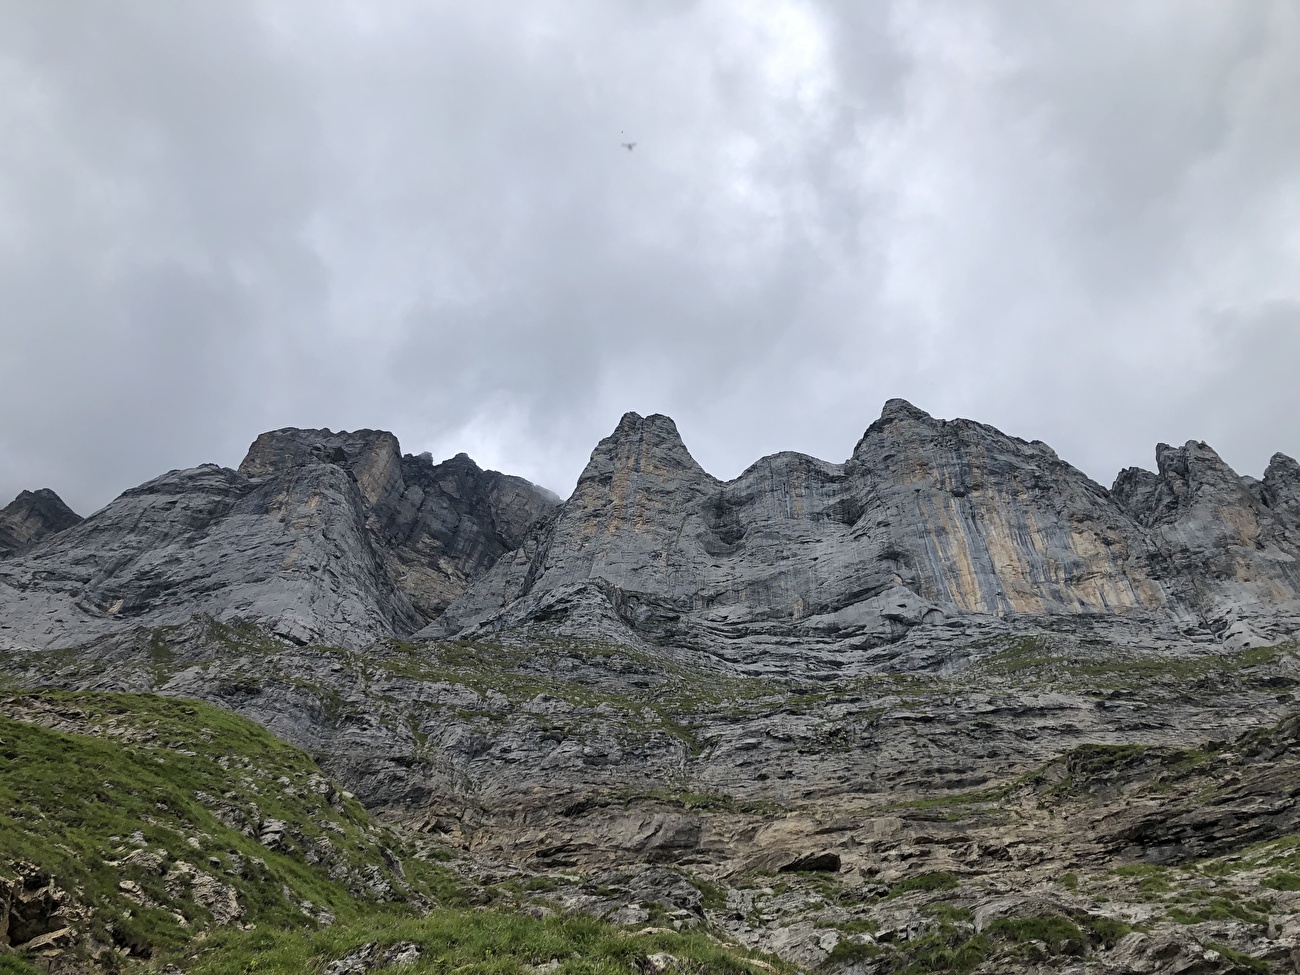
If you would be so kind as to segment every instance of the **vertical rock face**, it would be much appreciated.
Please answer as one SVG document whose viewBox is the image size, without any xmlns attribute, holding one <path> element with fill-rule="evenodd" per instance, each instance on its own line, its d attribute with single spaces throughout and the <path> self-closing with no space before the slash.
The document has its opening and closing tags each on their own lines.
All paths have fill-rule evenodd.
<svg viewBox="0 0 1300 975">
<path fill-rule="evenodd" d="M 1276 512 L 1279 519 L 1287 519 L 1293 527 L 1300 518 L 1300 464 L 1295 460 L 1281 453 L 1275 453 L 1271 459 L 1260 486 L 1260 498 L 1264 505 Z"/>
<path fill-rule="evenodd" d="M 698 466 L 683 444 L 672 420 L 659 414 L 643 418 L 631 412 L 623 417 L 614 433 L 597 445 L 566 507 L 566 515 L 554 527 L 547 550 L 561 556 L 547 566 L 547 585 L 554 586 L 598 576 L 621 588 L 691 599 L 700 583 L 697 561 L 674 538 L 683 526 L 683 513 L 694 512 L 718 484 Z"/>
<path fill-rule="evenodd" d="M 1145 570 L 1169 592 L 1174 602 L 1201 616 L 1216 629 L 1231 628 L 1245 617 L 1292 613 L 1300 588 L 1300 470 L 1293 459 L 1275 454 L 1261 483 L 1237 475 L 1207 444 L 1193 441 L 1178 449 L 1163 443 L 1157 446 L 1158 473 L 1129 469 L 1120 473 L 1113 493 L 1117 501 L 1149 534 L 1152 546 Z"/>
<path fill-rule="evenodd" d="M 872 524 L 863 526 L 906 584 L 932 601 L 967 612 L 995 614 L 1103 613 L 1158 609 L 1164 602 L 1161 590 L 1144 577 L 1140 560 L 1144 547 L 1142 532 L 1101 487 L 1061 460 L 1049 446 L 1008 437 L 992 427 L 964 420 L 940 421 L 901 400 L 892 400 L 855 448 L 849 467 L 859 485 L 861 503 Z"/>
<path fill-rule="evenodd" d="M 598 444 L 574 492 L 557 515 L 448 608 L 446 616 L 430 633 L 450 633 L 500 617 L 502 624 L 518 625 L 533 619 L 571 618 L 574 632 L 611 636 L 607 625 L 613 617 L 652 639 L 713 643 L 713 635 L 725 632 L 739 638 L 789 630 L 792 625 L 838 629 L 862 625 L 862 619 L 813 620 L 890 588 L 893 577 L 876 564 L 870 547 L 855 543 L 852 533 L 860 507 L 844 467 L 790 452 L 765 458 L 726 484 L 704 472 L 689 454 L 670 418 L 626 414 L 612 435 Z"/>
<path fill-rule="evenodd" d="M 1038 442 L 1026 442 L 976 422 L 938 420 L 903 400 L 890 400 L 843 465 L 788 452 L 764 458 L 731 482 L 720 482 L 699 469 L 667 417 L 628 414 L 594 452 L 574 494 L 558 513 L 451 605 L 426 636 L 545 624 L 572 633 L 610 633 L 611 625 L 656 642 L 694 644 L 728 656 L 738 647 L 852 650 L 897 641 L 913 626 L 955 618 L 1154 617 L 1227 634 L 1242 613 L 1286 615 L 1297 591 L 1295 539 L 1300 526 L 1300 467 L 1280 454 L 1253 488 L 1203 444 L 1158 449 L 1159 473 L 1124 470 L 1110 493 Z"/>
<path fill-rule="evenodd" d="M 0 559 L 47 537 L 71 527 L 81 521 L 81 517 L 71 510 L 54 491 L 45 488 L 35 491 L 22 491 L 10 504 L 0 511 Z"/>
<path fill-rule="evenodd" d="M 522 537 L 531 521 L 556 503 L 543 491 L 519 479 L 481 470 L 463 455 L 441 465 L 401 454 L 396 439 L 389 433 L 282 430 L 260 436 L 237 472 L 212 465 L 169 473 L 131 490 L 85 521 L 0 563 L 0 645 L 37 647 L 74 643 L 124 626 L 173 624 L 201 612 L 222 619 L 256 619 L 267 623 L 275 633 L 297 641 L 364 645 L 384 635 L 414 631 Z"/>
<path fill-rule="evenodd" d="M 76 642 L 122 626 L 175 624 L 199 611 L 223 618 L 267 619 L 276 633 L 303 643 L 334 638 L 350 643 L 420 620 L 409 600 L 386 577 L 368 536 L 357 486 L 340 467 L 324 464 L 295 469 L 289 476 L 256 480 L 214 465 L 169 473 L 128 491 L 86 521 L 13 559 L 0 563 L 0 599 L 5 613 L 0 634 L 27 645 L 45 646 Z"/>
<path fill-rule="evenodd" d="M 441 636 L 541 626 L 565 635 L 654 644 L 781 666 L 781 660 L 813 657 L 833 670 L 851 654 L 898 646 L 919 626 L 927 647 L 943 647 L 946 632 L 1007 621 L 1128 620 L 1243 646 L 1300 630 L 1300 465 L 1279 453 L 1260 481 L 1238 476 L 1204 443 L 1157 447 L 1157 472 L 1126 469 L 1107 492 L 1040 442 L 1026 442 L 974 421 L 937 419 L 902 400 L 890 400 L 842 465 L 791 452 L 764 457 L 730 482 L 713 478 L 694 461 L 669 417 L 628 413 L 594 451 L 567 503 L 519 478 L 482 470 L 464 453 L 443 462 L 402 454 L 396 437 L 384 431 L 276 430 L 258 437 L 237 471 L 210 466 L 169 473 L 127 493 L 82 522 L 50 492 L 24 493 L 0 517 L 0 646 L 46 646 L 72 643 L 122 626 L 177 622 L 195 613 L 260 620 L 294 641 L 360 645 L 389 634 Z"/>
<path fill-rule="evenodd" d="M 437 614 L 474 579 L 486 572 L 503 554 L 520 546 L 530 526 L 558 505 L 558 499 L 524 479 L 481 469 L 464 453 L 435 466 L 429 459 L 401 454 L 397 438 L 384 431 L 364 430 L 334 434 L 327 430 L 299 430 L 290 428 L 260 435 L 238 470 L 248 478 L 278 477 L 322 463 L 343 468 L 356 484 L 373 543 L 394 583 L 426 617 Z"/>
</svg>

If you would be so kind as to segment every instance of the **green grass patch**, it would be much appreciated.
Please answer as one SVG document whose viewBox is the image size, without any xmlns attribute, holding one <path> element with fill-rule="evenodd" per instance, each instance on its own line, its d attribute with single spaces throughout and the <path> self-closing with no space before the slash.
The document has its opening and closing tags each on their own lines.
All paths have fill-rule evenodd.
<svg viewBox="0 0 1300 975">
<path fill-rule="evenodd" d="M 197 873 L 234 892 L 240 909 L 239 922 L 283 927 L 313 924 L 302 902 L 346 920 L 374 909 L 379 901 L 465 903 L 461 886 L 443 866 L 412 859 L 401 875 L 394 869 L 396 839 L 374 828 L 361 805 L 332 789 L 309 757 L 251 722 L 199 702 L 150 696 L 42 691 L 7 698 L 0 708 L 85 729 L 86 734 L 66 733 L 0 715 L 0 869 L 28 860 L 53 877 L 57 885 L 94 912 L 89 928 L 102 942 L 130 947 L 136 956 L 176 949 L 213 923 L 211 905 L 191 896 Z M 272 819 L 287 823 L 282 840 L 271 849 L 258 842 L 259 827 Z M 137 896 L 119 888 L 122 880 L 138 885 Z"/>
<path fill-rule="evenodd" d="M 940 919 L 948 923 L 973 921 L 973 913 L 970 909 L 947 903 L 942 902 L 929 905 L 922 908 L 923 913 Z"/>
<path fill-rule="evenodd" d="M 881 947 L 871 942 L 862 942 L 846 939 L 839 940 L 821 965 L 821 969 L 838 969 L 875 958 L 882 953 Z"/>
<path fill-rule="evenodd" d="M 1277 871 L 1263 881 L 1263 886 L 1273 889 L 1285 891 L 1300 891 L 1300 874 L 1284 871 Z"/>
<path fill-rule="evenodd" d="M 887 898 L 894 898 L 916 892 L 935 892 L 951 890 L 959 886 L 959 880 L 955 875 L 942 871 L 924 873 L 902 879 L 893 885 L 890 889 Z"/>
<path fill-rule="evenodd" d="M 1242 921 L 1249 924 L 1262 926 L 1268 923 L 1267 906 L 1258 902 L 1243 904 L 1225 897 L 1217 896 L 1202 902 L 1190 904 L 1186 907 L 1175 906 L 1168 910 L 1167 915 L 1170 920 L 1184 924 L 1224 921 Z"/>
<path fill-rule="evenodd" d="M 704 878 L 695 877 L 688 880 L 702 895 L 702 907 L 707 910 L 721 911 L 727 907 L 727 893 L 724 887 Z"/>
<path fill-rule="evenodd" d="M 1234 653 L 1213 653 L 1187 657 L 1159 654 L 1140 655 L 1100 645 L 1093 654 L 1069 655 L 1053 651 L 1045 637 L 1025 636 L 1008 640 L 1004 649 L 977 662 L 973 670 L 978 673 L 1007 678 L 1019 683 L 1026 679 L 1045 680 L 1087 690 L 1135 690 L 1166 682 L 1185 685 L 1217 675 L 1250 680 L 1250 671 L 1276 665 L 1284 654 L 1296 652 L 1294 644 L 1254 648 Z"/>
<path fill-rule="evenodd" d="M 542 919 L 499 910 L 471 911 L 443 909 L 421 918 L 378 918 L 317 931 L 222 931 L 192 950 L 187 970 L 192 975 L 244 975 L 251 971 L 273 975 L 294 975 L 316 971 L 367 944 L 391 945 L 407 941 L 420 949 L 419 960 L 401 971 L 406 975 L 455 972 L 465 975 L 514 975 L 528 971 L 526 966 L 559 962 L 557 972 L 587 975 L 626 975 L 651 953 L 666 952 L 679 959 L 688 970 L 733 975 L 760 975 L 771 970 L 790 973 L 791 967 L 736 948 L 726 948 L 702 933 L 636 935 L 589 917 L 574 915 Z"/>
<path fill-rule="evenodd" d="M 1204 946 L 1216 951 L 1240 970 L 1261 973 L 1266 973 L 1270 970 L 1267 962 L 1218 943 L 1210 942 Z"/>
<path fill-rule="evenodd" d="M 1123 937 L 1136 930 L 1144 930 L 1144 928 L 1111 918 L 1089 915 L 1083 919 L 1082 923 L 1095 941 L 1105 948 L 1113 948 Z"/>
<path fill-rule="evenodd" d="M 1068 954 L 1083 955 L 1086 943 L 1085 935 L 1074 922 L 1064 917 L 1053 915 L 1042 915 L 1026 918 L 1004 918 L 995 921 L 986 928 L 985 932 L 989 937 L 1018 944 L 1023 944 L 1033 941 L 1043 942 L 1053 954 Z"/>
<path fill-rule="evenodd" d="M 996 944 L 991 938 L 984 934 L 967 937 L 951 928 L 944 928 L 907 944 L 902 949 L 904 965 L 896 970 L 901 975 L 923 975 L 927 973 L 948 973 L 960 975 L 974 970 L 996 952 Z"/>
</svg>

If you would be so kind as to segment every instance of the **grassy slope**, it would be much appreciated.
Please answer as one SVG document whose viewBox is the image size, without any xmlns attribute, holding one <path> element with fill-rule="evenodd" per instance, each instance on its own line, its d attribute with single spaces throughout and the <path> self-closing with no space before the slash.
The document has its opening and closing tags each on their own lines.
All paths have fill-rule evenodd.
<svg viewBox="0 0 1300 975">
<path fill-rule="evenodd" d="M 81 951 L 95 953 L 104 967 L 119 965 L 121 953 L 102 950 L 113 945 L 204 972 L 308 971 L 367 942 L 414 941 L 424 952 L 415 970 L 511 971 L 556 958 L 564 971 L 629 972 L 634 960 L 664 949 L 704 970 L 743 973 L 757 968 L 702 935 L 633 935 L 586 917 L 540 919 L 488 906 L 468 907 L 466 892 L 444 866 L 414 858 L 397 837 L 373 825 L 357 802 L 321 790 L 320 774 L 309 757 L 244 719 L 197 702 L 138 695 L 38 692 L 0 699 L 0 714 L 19 714 L 89 732 L 67 733 L 0 715 L 0 873 L 12 873 L 20 860 L 38 865 L 90 912 Z M 235 890 L 244 915 L 222 928 L 174 877 L 182 860 Z M 256 840 L 257 824 L 272 818 L 290 824 L 283 847 L 270 850 Z M 0 975 L 27 971 L 20 959 L 0 953 Z M 324 928 L 301 906 L 306 900 L 313 914 L 326 908 L 337 920 Z M 121 882 L 138 885 L 139 894 L 122 890 Z M 476 900 L 492 901 L 491 892 L 478 891 Z"/>
</svg>

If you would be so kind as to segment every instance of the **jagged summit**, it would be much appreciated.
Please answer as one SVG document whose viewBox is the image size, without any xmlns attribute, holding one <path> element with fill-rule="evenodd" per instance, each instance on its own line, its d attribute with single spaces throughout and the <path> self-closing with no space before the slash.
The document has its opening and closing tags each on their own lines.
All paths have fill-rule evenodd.
<svg viewBox="0 0 1300 975">
<path fill-rule="evenodd" d="M 1265 472 L 1259 488 L 1261 500 L 1268 507 L 1287 512 L 1295 517 L 1300 517 L 1300 463 L 1289 456 L 1279 452 L 1273 455 Z"/>
<path fill-rule="evenodd" d="M 890 399 L 842 464 L 785 451 L 762 458 L 729 482 L 712 477 L 695 461 L 669 416 L 628 412 L 596 447 L 567 502 L 520 478 L 483 470 L 464 452 L 438 464 L 429 455 L 403 455 L 396 436 L 386 431 L 282 428 L 258 436 L 237 471 L 211 465 L 166 474 L 127 492 L 102 511 L 0 560 L 0 607 L 8 616 L 1 640 L 37 646 L 71 642 L 117 627 L 174 621 L 196 613 L 265 620 L 290 639 L 358 645 L 387 634 L 468 634 L 544 627 L 572 634 L 698 650 L 749 662 L 878 660 L 976 621 L 1137 619 L 1239 645 L 1290 632 L 1300 614 L 1300 465 L 1279 453 L 1260 481 L 1240 477 L 1203 442 L 1157 446 L 1157 472 L 1127 468 L 1107 492 L 1041 442 L 1022 440 L 975 421 L 938 419 L 902 399 Z"/>
<path fill-rule="evenodd" d="M 914 628 L 974 618 L 1153 617 L 1184 627 L 1189 619 L 1216 637 L 1252 643 L 1273 622 L 1285 630 L 1297 613 L 1297 518 L 1282 509 L 1300 494 L 1286 460 L 1279 461 L 1270 480 L 1253 489 L 1204 444 L 1157 448 L 1160 473 L 1126 470 L 1108 492 L 1039 441 L 1027 442 L 975 421 L 937 419 L 903 399 L 890 399 L 842 465 L 788 452 L 762 458 L 734 480 L 721 482 L 698 467 L 669 418 L 628 413 L 594 451 L 573 496 L 516 551 L 453 602 L 428 635 L 524 628 L 540 621 L 566 632 L 623 633 L 624 638 L 701 648 L 733 657 L 869 653 L 898 644 Z"/>
<path fill-rule="evenodd" d="M 905 399 L 895 397 L 887 400 L 882 408 L 881 414 L 876 423 L 885 424 L 902 420 L 933 421 L 935 417 Z"/>
<path fill-rule="evenodd" d="M 67 529 L 82 520 L 54 491 L 48 488 L 42 488 L 35 491 L 24 490 L 8 505 L 0 511 L 0 558 L 41 541 L 48 536 Z"/>
<path fill-rule="evenodd" d="M 579 491 L 585 480 L 612 477 L 615 471 L 622 469 L 639 473 L 672 470 L 697 474 L 705 474 L 685 445 L 673 420 L 663 414 L 652 414 L 646 417 L 632 411 L 624 414 L 613 432 L 596 446 L 587 465 L 579 479 Z"/>
<path fill-rule="evenodd" d="M 71 643 L 125 627 L 179 622 L 201 612 L 220 619 L 256 619 L 293 641 L 364 645 L 383 635 L 417 630 L 504 554 L 520 545 L 530 525 L 555 507 L 554 497 L 523 479 L 480 469 L 466 457 L 432 465 L 402 452 L 394 434 L 376 430 L 345 432 L 285 428 L 260 435 L 236 471 L 212 465 L 170 472 L 126 492 L 102 510 L 37 547 L 0 561 L 0 610 L 6 619 L 0 645 L 44 646 Z"/>
</svg>

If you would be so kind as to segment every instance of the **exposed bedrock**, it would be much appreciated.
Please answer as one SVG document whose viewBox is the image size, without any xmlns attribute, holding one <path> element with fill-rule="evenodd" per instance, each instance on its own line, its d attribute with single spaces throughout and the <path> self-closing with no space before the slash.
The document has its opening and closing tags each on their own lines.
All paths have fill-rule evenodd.
<svg viewBox="0 0 1300 975">
<path fill-rule="evenodd" d="M 1021 440 L 970 420 L 941 421 L 902 400 L 890 400 L 842 465 L 791 452 L 767 456 L 727 483 L 700 469 L 667 416 L 627 414 L 594 452 L 569 501 L 461 596 L 422 635 L 448 636 L 544 626 L 558 633 L 698 647 L 735 660 L 792 648 L 827 661 L 871 652 L 920 632 L 936 634 L 965 622 L 1038 621 L 1055 627 L 1069 617 L 1163 620 L 1170 633 L 1213 632 L 1236 645 L 1265 641 L 1293 629 L 1299 583 L 1300 467 L 1278 454 L 1261 483 L 1237 476 L 1204 444 L 1158 448 L 1159 474 L 1127 469 L 1110 492 L 1064 461 L 1046 444 Z"/>
<path fill-rule="evenodd" d="M 77 524 L 82 518 L 71 510 L 53 490 L 45 488 L 34 491 L 23 491 L 8 505 L 0 511 L 0 559 L 30 546 L 51 535 Z"/>
<path fill-rule="evenodd" d="M 566 503 L 518 477 L 482 470 L 464 453 L 442 463 L 401 453 L 396 437 L 383 431 L 276 430 L 258 437 L 237 471 L 211 465 L 171 472 L 130 491 L 82 522 L 50 492 L 23 493 L 0 520 L 0 646 L 66 646 L 130 625 L 161 625 L 204 612 L 220 620 L 258 620 L 293 641 L 359 646 L 388 635 L 450 636 L 528 630 L 711 656 L 752 670 L 802 666 L 824 675 L 866 669 L 950 666 L 951 647 L 968 644 L 984 630 L 1107 628 L 1105 640 L 1212 639 L 1233 647 L 1276 641 L 1300 626 L 1300 465 L 1277 454 L 1261 480 L 1239 477 L 1205 444 L 1157 448 L 1157 472 L 1125 469 L 1108 492 L 1039 442 L 1027 442 L 970 420 L 939 420 L 901 400 L 890 400 L 843 464 L 788 452 L 763 458 L 730 482 L 715 479 L 696 464 L 669 417 L 628 414 L 596 448 Z"/>
<path fill-rule="evenodd" d="M 436 466 L 424 458 L 401 455 L 396 439 L 389 433 L 287 429 L 260 436 L 237 471 L 210 465 L 166 474 L 128 491 L 93 516 L 0 562 L 0 646 L 65 646 L 127 626 L 176 624 L 200 611 L 222 620 L 243 619 L 266 622 L 275 633 L 299 643 L 322 642 L 360 647 L 382 636 L 418 629 L 504 552 L 518 545 L 530 523 L 557 503 L 548 493 L 520 479 L 481 470 L 464 454 Z"/>
</svg>

